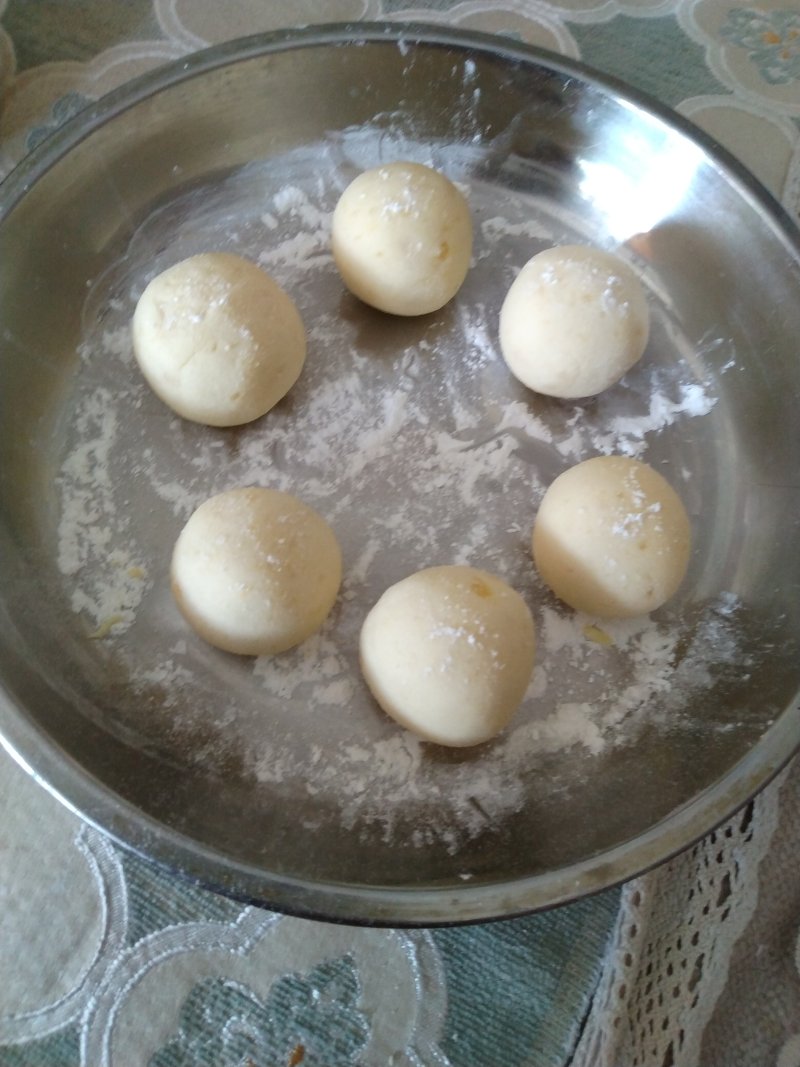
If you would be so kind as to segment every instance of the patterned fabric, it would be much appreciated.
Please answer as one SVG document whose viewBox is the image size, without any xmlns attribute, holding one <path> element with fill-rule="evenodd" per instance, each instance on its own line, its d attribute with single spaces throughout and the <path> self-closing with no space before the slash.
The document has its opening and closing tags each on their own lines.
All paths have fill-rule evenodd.
<svg viewBox="0 0 800 1067">
<path fill-rule="evenodd" d="M 745 812 L 689 853 L 624 887 L 546 914 L 468 929 L 409 932 L 352 929 L 287 918 L 239 905 L 176 880 L 145 861 L 123 852 L 56 802 L 0 753 L 0 1064 L 22 1067 L 278 1067 L 358 1065 L 432 1067 L 633 1067 L 800 1066 L 800 975 L 795 946 L 800 909 L 795 868 L 800 772 L 794 767 Z M 411 7 L 397 0 L 228 0 L 224 5 L 207 0 L 0 0 L 0 175 L 83 105 L 140 73 L 213 42 L 293 24 L 364 19 L 424 20 L 512 36 L 591 63 L 674 106 L 740 157 L 792 212 L 800 212 L 800 12 L 788 2 L 750 5 L 719 0 L 434 0 Z"/>
<path fill-rule="evenodd" d="M 788 84 L 800 77 L 800 13 L 784 10 L 767 13 L 757 10 L 736 8 L 729 11 L 728 20 L 722 30 L 722 37 L 745 49 L 749 61 L 753 63 L 766 83 L 773 85 Z"/>
<path fill-rule="evenodd" d="M 564 1062 L 572 1049 L 599 975 L 600 962 L 617 909 L 616 889 L 557 912 L 467 929 L 409 932 L 357 929 L 288 918 L 238 904 L 174 880 L 145 861 L 121 851 L 61 807 L 5 756 L 0 763 L 3 868 L 0 883 L 0 1063 L 12 1065 L 110 1067 L 219 1067 L 300 1063 L 322 1067 L 405 1065 L 437 1067 L 501 1063 L 506 1067 Z"/>
</svg>

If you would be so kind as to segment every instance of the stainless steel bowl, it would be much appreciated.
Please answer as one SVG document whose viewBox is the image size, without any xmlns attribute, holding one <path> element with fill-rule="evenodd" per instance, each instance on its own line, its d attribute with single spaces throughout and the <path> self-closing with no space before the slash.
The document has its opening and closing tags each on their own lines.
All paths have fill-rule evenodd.
<svg viewBox="0 0 800 1067">
<path fill-rule="evenodd" d="M 0 358 L 0 728 L 6 748 L 58 797 L 126 845 L 209 887 L 285 910 L 347 921 L 419 925 L 480 920 L 557 904 L 623 880 L 686 846 L 753 795 L 798 745 L 800 446 L 795 407 L 800 393 L 800 247 L 789 218 L 742 169 L 684 121 L 580 65 L 501 39 L 424 27 L 361 24 L 272 34 L 214 48 L 139 80 L 84 112 L 31 155 L 3 186 L 0 228 L 2 351 Z M 457 559 L 500 571 L 518 586 L 534 608 L 541 636 L 536 682 L 510 733 L 489 745 L 457 754 L 414 743 L 375 709 L 360 680 L 354 651 L 359 621 L 384 586 L 418 567 Z M 146 390 L 131 360 L 126 323 L 146 279 L 169 262 L 211 245 L 261 258 L 299 303 L 312 338 L 307 372 L 282 406 L 250 428 L 225 432 L 181 423 Z M 171 544 L 193 504 L 242 480 L 291 487 L 326 513 L 342 539 L 348 575 L 339 607 L 322 635 L 294 654 L 256 664 L 207 649 L 185 629 L 170 599 L 166 581 Z M 640 453 L 673 480 L 691 512 L 696 544 L 690 574 L 677 599 L 653 620 L 598 630 L 562 611 L 537 582 L 526 547 L 537 498 L 557 471 L 597 451 Z M 496 312 L 515 270 L 540 247 L 569 239 L 615 249 L 635 266 L 648 289 L 654 332 L 645 360 L 617 387 L 593 401 L 570 405 L 531 395 L 510 380 L 496 349 Z M 476 259 L 465 288 L 445 311 L 419 320 L 394 320 L 362 307 L 342 290 L 326 246 L 326 220 L 340 190 L 361 167 L 404 156 L 434 163 L 464 185 L 476 220 Z"/>
</svg>

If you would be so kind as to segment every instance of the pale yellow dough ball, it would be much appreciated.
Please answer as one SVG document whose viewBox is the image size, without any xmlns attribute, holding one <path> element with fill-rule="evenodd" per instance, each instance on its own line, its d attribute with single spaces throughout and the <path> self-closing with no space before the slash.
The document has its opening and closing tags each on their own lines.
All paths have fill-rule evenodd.
<svg viewBox="0 0 800 1067">
<path fill-rule="evenodd" d="M 158 397 L 183 418 L 218 427 L 242 425 L 268 412 L 289 390 L 301 373 L 306 353 L 305 329 L 293 301 L 266 272 L 242 257 L 227 253 L 203 253 L 185 260 L 164 271 L 150 282 L 139 299 L 132 321 L 134 351 L 142 373 Z"/>
<path fill-rule="evenodd" d="M 648 613 L 663 605 L 677 590 L 686 574 L 691 548 L 690 523 L 682 501 L 667 481 L 649 465 L 621 455 L 592 458 L 565 471 L 547 489 L 535 519 L 532 542 L 534 564 L 543 580 L 558 597 L 575 610 L 606 618 L 634 617 Z"/>
<path fill-rule="evenodd" d="M 467 275 L 472 249 L 472 225 L 468 205 L 457 187 L 441 173 L 424 165 L 408 162 L 396 162 L 369 170 L 356 177 L 339 199 L 332 220 L 332 248 L 335 261 L 346 286 L 360 299 L 380 310 L 402 316 L 415 316 L 438 310 L 455 295 Z"/>
<path fill-rule="evenodd" d="M 177 540 L 172 557 L 170 584 L 180 611 L 198 634 L 211 644 L 226 651 L 246 655 L 274 654 L 299 644 L 319 628 L 334 605 L 341 581 L 341 552 L 334 532 L 317 512 L 290 494 L 258 487 L 228 490 L 207 500 L 191 516 Z"/>
<path fill-rule="evenodd" d="M 500 312 L 499 338 L 502 354 L 511 372 L 530 389 L 549 396 L 568 399 L 596 395 L 618 381 L 642 357 L 649 335 L 649 311 L 643 287 L 630 267 L 616 256 L 587 246 L 567 245 L 544 250 L 526 263 L 510 287 Z"/>
<path fill-rule="evenodd" d="M 424 569 L 391 586 L 372 608 L 363 625 L 360 638 L 361 667 L 367 684 L 380 706 L 401 725 L 430 741 L 453 747 L 473 746 L 493 737 L 506 726 L 522 700 L 530 680 L 534 664 L 535 636 L 532 616 L 522 597 L 498 577 L 467 566 L 442 566 Z"/>
</svg>

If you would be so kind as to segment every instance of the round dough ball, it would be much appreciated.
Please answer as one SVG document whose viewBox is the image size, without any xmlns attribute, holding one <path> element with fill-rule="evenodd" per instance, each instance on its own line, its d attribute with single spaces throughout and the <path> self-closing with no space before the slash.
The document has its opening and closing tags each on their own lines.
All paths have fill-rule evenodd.
<svg viewBox="0 0 800 1067">
<path fill-rule="evenodd" d="M 436 170 L 411 162 L 398 162 L 366 171 L 356 178 L 343 193 L 334 212 L 332 226 L 332 246 L 335 262 L 348 289 L 363 301 L 379 309 L 396 315 L 415 316 L 438 310 L 456 294 L 468 271 L 472 245 L 472 222 L 466 201 L 454 184 Z"/>
<path fill-rule="evenodd" d="M 501 350 L 509 369 L 521 382 L 536 392 L 559 398 L 577 398 L 595 395 L 618 381 L 642 357 L 649 335 L 649 313 L 644 289 L 632 270 L 616 256 L 586 246 L 560 246 L 543 251 L 527 262 L 511 285 L 501 309 L 499 334 Z"/>
<path fill-rule="evenodd" d="M 208 499 L 193 513 L 176 542 L 171 565 L 171 587 L 181 613 L 202 638 L 222 650 L 245 655 L 276 654 L 300 643 L 320 627 L 334 605 L 341 579 L 341 552 L 333 531 L 317 512 L 290 494 L 264 488 L 250 487 L 230 490 Z"/>
<path fill-rule="evenodd" d="M 559 598 L 576 610 L 604 618 L 625 618 L 646 614 L 658 608 L 676 592 L 685 575 L 689 561 L 691 541 L 690 523 L 682 501 L 666 480 L 649 465 L 624 456 L 606 456 L 589 459 L 563 472 L 547 489 L 536 516 L 532 540 L 533 560 L 543 580 Z"/>
<path fill-rule="evenodd" d="M 453 747 L 472 746 L 488 740 L 506 726 L 522 700 L 532 674 L 535 649 L 534 623 L 523 598 L 499 578 L 467 566 L 441 566 L 419 571 L 389 588 L 370 611 L 363 625 L 360 640 L 361 667 L 367 684 L 380 705 L 393 719 L 427 740 Z"/>
<path fill-rule="evenodd" d="M 203 253 L 180 262 L 154 278 L 140 297 L 132 321 L 134 351 L 142 372 L 155 393 L 178 414 L 187 419 L 212 426 L 234 426 L 250 422 L 267 412 L 287 393 L 300 374 L 306 355 L 305 329 L 294 303 L 269 275 L 247 259 L 228 253 Z"/>
</svg>

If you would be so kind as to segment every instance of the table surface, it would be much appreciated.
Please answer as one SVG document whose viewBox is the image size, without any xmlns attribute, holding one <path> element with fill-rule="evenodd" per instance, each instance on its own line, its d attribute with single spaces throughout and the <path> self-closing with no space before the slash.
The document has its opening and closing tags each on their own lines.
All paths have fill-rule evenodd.
<svg viewBox="0 0 800 1067">
<path fill-rule="evenodd" d="M 746 809 L 685 854 L 624 886 L 551 912 L 489 925 L 413 932 L 355 929 L 289 918 L 240 905 L 184 883 L 117 847 L 65 809 L 0 752 L 0 1065 L 126 1067 L 337 1065 L 490 1067 L 631 1066 L 800 1067 L 800 977 L 797 936 L 800 919 L 800 773 L 794 763 Z M 412 8 L 393 0 L 228 0 L 0 0 L 0 176 L 69 116 L 129 78 L 213 42 L 295 24 L 362 19 L 420 20 L 501 33 L 581 59 L 646 91 L 694 121 L 737 155 L 796 217 L 800 208 L 800 8 L 796 0 L 747 4 L 747 0 L 565 0 L 474 0 L 427 2 Z"/>
</svg>

